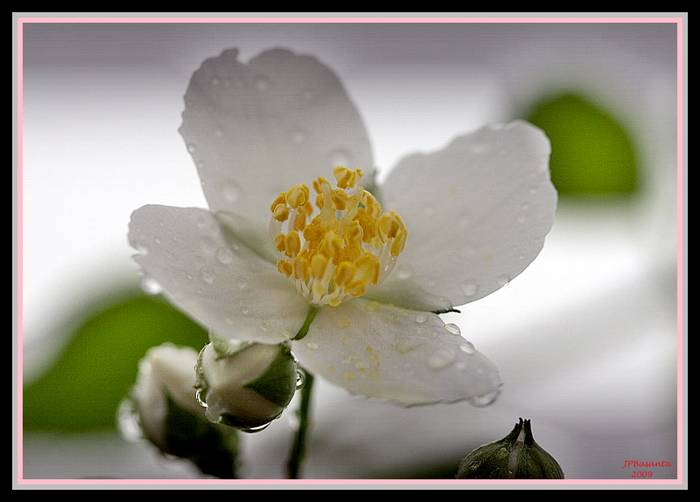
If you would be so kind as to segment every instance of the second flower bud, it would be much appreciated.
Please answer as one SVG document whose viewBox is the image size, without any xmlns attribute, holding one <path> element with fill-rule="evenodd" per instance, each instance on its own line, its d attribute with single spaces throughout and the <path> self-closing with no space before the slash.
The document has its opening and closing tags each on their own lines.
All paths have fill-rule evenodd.
<svg viewBox="0 0 700 502">
<path fill-rule="evenodd" d="M 199 402 L 206 408 L 206 416 L 210 421 L 235 427 L 247 432 L 253 432 L 261 430 L 282 413 L 292 399 L 297 387 L 297 364 L 287 345 L 271 345 L 248 342 L 232 342 L 216 339 L 205 346 L 200 353 L 197 361 L 195 386 Z"/>
</svg>

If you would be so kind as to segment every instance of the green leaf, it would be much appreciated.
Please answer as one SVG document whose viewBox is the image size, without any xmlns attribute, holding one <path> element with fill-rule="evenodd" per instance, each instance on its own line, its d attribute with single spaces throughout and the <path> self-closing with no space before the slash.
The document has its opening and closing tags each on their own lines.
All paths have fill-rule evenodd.
<svg viewBox="0 0 700 502">
<path fill-rule="evenodd" d="M 534 104 L 526 115 L 527 120 L 544 130 L 551 142 L 552 150 L 550 164 L 552 181 L 561 196 L 590 196 L 632 194 L 639 188 L 638 158 L 632 139 L 621 123 L 611 112 L 579 95 L 571 93 L 563 93 L 558 95 L 546 97 Z"/>
<path fill-rule="evenodd" d="M 245 387 L 254 390 L 271 402 L 283 408 L 287 406 L 295 393 L 297 376 L 296 371 L 296 364 L 287 345 L 280 345 L 278 354 L 268 367 L 265 372 L 253 381 L 246 384 Z"/>
<path fill-rule="evenodd" d="M 24 408 L 24 426 L 27 431 L 81 432 L 102 429 L 116 429 L 115 416 L 120 401 L 128 393 L 136 378 L 138 362 L 150 347 L 169 341 L 176 345 L 187 345 L 199 350 L 207 341 L 206 331 L 161 299 L 134 292 L 130 292 L 85 316 L 79 326 L 70 333 L 68 342 L 49 368 L 35 380 L 25 385 L 23 396 Z M 65 334 L 57 331 L 57 337 Z"/>
</svg>

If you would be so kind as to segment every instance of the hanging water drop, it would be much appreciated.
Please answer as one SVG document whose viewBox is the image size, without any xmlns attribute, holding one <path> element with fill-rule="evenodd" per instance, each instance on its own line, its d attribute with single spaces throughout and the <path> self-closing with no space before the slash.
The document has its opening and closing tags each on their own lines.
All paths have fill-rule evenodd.
<svg viewBox="0 0 700 502">
<path fill-rule="evenodd" d="M 297 369 L 296 372 L 296 389 L 298 390 L 302 388 L 304 386 L 306 378 L 305 372 L 301 369 Z"/>
<path fill-rule="evenodd" d="M 154 279 L 148 276 L 144 276 L 141 281 L 141 287 L 143 291 L 150 295 L 156 295 L 162 292 L 162 286 Z"/>
<path fill-rule="evenodd" d="M 471 355 L 475 353 L 476 351 L 474 345 L 470 342 L 466 341 L 461 345 L 460 346 L 460 350 L 465 353 Z"/>
</svg>

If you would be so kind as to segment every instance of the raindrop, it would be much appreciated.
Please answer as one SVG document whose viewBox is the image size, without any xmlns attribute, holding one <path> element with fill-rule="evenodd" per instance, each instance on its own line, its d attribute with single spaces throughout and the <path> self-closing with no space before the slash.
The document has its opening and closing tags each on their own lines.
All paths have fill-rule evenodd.
<svg viewBox="0 0 700 502">
<path fill-rule="evenodd" d="M 474 345 L 470 342 L 466 341 L 461 345 L 460 346 L 460 350 L 465 353 L 471 355 L 475 353 L 476 351 Z"/>
<path fill-rule="evenodd" d="M 247 433 L 255 433 L 260 432 L 264 430 L 269 426 L 271 422 L 258 426 L 252 427 L 244 427 L 238 426 L 237 428 L 241 431 Z"/>
<path fill-rule="evenodd" d="M 490 405 L 496 401 L 500 394 L 500 389 L 496 389 L 496 390 L 482 395 L 473 397 L 469 400 L 470 404 L 476 407 L 485 407 Z"/>
<path fill-rule="evenodd" d="M 188 143 L 187 146 L 187 150 L 191 153 L 195 153 L 196 149 L 196 147 L 194 144 L 190 143 Z"/>
<path fill-rule="evenodd" d="M 455 324 L 451 323 L 449 323 L 444 326 L 445 328 L 450 334 L 458 336 L 461 335 L 461 331 L 459 327 Z"/>
<path fill-rule="evenodd" d="M 478 285 L 475 281 L 469 280 L 462 285 L 462 290 L 464 294 L 468 297 L 474 296 L 478 291 Z"/>
<path fill-rule="evenodd" d="M 331 153 L 331 161 L 333 166 L 349 166 L 351 160 L 350 156 L 348 152 L 342 149 L 337 149 Z"/>
<path fill-rule="evenodd" d="M 203 389 L 197 389 L 196 388 L 195 397 L 197 401 L 202 407 L 207 408 L 208 406 L 206 402 L 206 395 L 203 391 Z"/>
<path fill-rule="evenodd" d="M 133 442 L 137 442 L 143 438 L 143 432 L 140 425 L 136 406 L 133 400 L 127 397 L 126 399 L 122 400 L 118 408 L 117 415 L 117 419 L 118 429 L 121 435 L 126 441 Z"/>
<path fill-rule="evenodd" d="M 239 188 L 235 183 L 231 182 L 227 182 L 223 185 L 222 190 L 223 194 L 226 199 L 231 202 L 235 202 L 239 196 Z"/>
<path fill-rule="evenodd" d="M 441 369 L 446 367 L 450 365 L 454 362 L 455 358 L 455 353 L 448 349 L 439 349 L 431 355 L 428 359 L 428 366 L 432 369 Z"/>
<path fill-rule="evenodd" d="M 418 314 L 415 319 L 416 323 L 421 324 L 427 321 L 427 315 L 423 314 Z"/>
<path fill-rule="evenodd" d="M 162 292 L 162 286 L 154 279 L 148 276 L 144 276 L 141 281 L 141 288 L 148 294 L 152 295 L 156 295 Z"/>
<path fill-rule="evenodd" d="M 291 140 L 293 143 L 298 145 L 304 142 L 306 138 L 306 134 L 301 130 L 299 129 L 295 129 L 297 130 L 292 131 L 290 135 Z"/>
<path fill-rule="evenodd" d="M 260 91 L 264 91 L 268 89 L 270 87 L 270 83 L 271 83 L 269 78 L 265 76 L 258 76 L 255 80 L 255 85 L 256 89 Z"/>
<path fill-rule="evenodd" d="M 300 369 L 296 369 L 296 389 L 298 390 L 302 388 L 304 386 L 306 377 L 304 371 Z"/>
<path fill-rule="evenodd" d="M 307 342 L 306 345 L 309 350 L 316 350 L 320 347 L 319 346 L 317 343 L 311 342 Z"/>
<path fill-rule="evenodd" d="M 409 279 L 412 275 L 412 269 L 410 265 L 400 265 L 397 269 L 397 278 L 401 280 L 405 280 Z"/>
<path fill-rule="evenodd" d="M 219 248 L 216 254 L 217 260 L 222 264 L 226 265 L 232 263 L 233 259 L 233 253 L 227 248 Z"/>
<path fill-rule="evenodd" d="M 192 280 L 193 278 L 194 277 L 190 274 L 188 273 L 187 272 L 186 277 L 188 280 Z"/>
<path fill-rule="evenodd" d="M 504 274 L 498 277 L 498 283 L 500 287 L 502 287 L 508 284 L 510 281 L 511 280 L 509 276 Z"/>
</svg>

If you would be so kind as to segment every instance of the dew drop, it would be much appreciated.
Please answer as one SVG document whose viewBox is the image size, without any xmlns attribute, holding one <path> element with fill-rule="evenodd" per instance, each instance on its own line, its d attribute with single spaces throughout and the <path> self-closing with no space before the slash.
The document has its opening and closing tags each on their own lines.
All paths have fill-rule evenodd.
<svg viewBox="0 0 700 502">
<path fill-rule="evenodd" d="M 202 391 L 204 390 L 202 389 L 196 389 L 195 396 L 196 399 L 200 406 L 205 407 L 203 408 L 208 408 L 208 406 L 206 400 L 206 393 Z"/>
<path fill-rule="evenodd" d="M 269 78 L 265 76 L 259 76 L 255 78 L 255 88 L 260 91 L 264 91 L 268 89 L 270 87 L 270 83 L 271 83 Z"/>
<path fill-rule="evenodd" d="M 222 191 L 224 196 L 229 202 L 234 202 L 238 199 L 239 195 L 239 190 L 238 186 L 234 183 L 229 181 L 223 184 Z"/>
<path fill-rule="evenodd" d="M 191 153 L 195 153 L 196 151 L 196 147 L 194 144 L 190 143 L 188 143 L 187 146 L 187 150 Z"/>
<path fill-rule="evenodd" d="M 412 269 L 410 265 L 399 265 L 396 272 L 397 276 L 397 278 L 401 280 L 405 280 L 409 279 L 412 275 Z"/>
<path fill-rule="evenodd" d="M 504 274 L 498 277 L 498 283 L 500 287 L 502 287 L 508 284 L 510 281 L 511 280 L 509 276 Z"/>
<path fill-rule="evenodd" d="M 306 378 L 304 370 L 298 369 L 296 371 L 296 389 L 298 390 L 302 388 L 304 386 Z"/>
<path fill-rule="evenodd" d="M 460 345 L 460 350 L 465 353 L 471 355 L 475 353 L 476 351 L 474 346 L 471 342 L 465 341 L 464 343 Z"/>
<path fill-rule="evenodd" d="M 474 296 L 478 291 L 478 285 L 474 280 L 469 280 L 462 285 L 462 290 L 464 294 L 468 297 Z"/>
<path fill-rule="evenodd" d="M 494 403 L 500 394 L 500 388 L 493 391 L 479 396 L 475 396 L 469 400 L 470 404 L 476 407 L 485 407 L 490 405 Z"/>
<path fill-rule="evenodd" d="M 351 160 L 350 156 L 348 152 L 342 149 L 337 149 L 332 152 L 330 158 L 331 158 L 331 162 L 333 166 L 349 166 Z"/>
<path fill-rule="evenodd" d="M 312 342 L 308 342 L 307 341 L 306 346 L 309 350 L 317 350 L 319 347 L 317 343 Z"/>
<path fill-rule="evenodd" d="M 216 254 L 217 260 L 222 264 L 227 265 L 233 262 L 233 253 L 227 248 L 219 248 Z"/>
<path fill-rule="evenodd" d="M 418 314 L 415 319 L 415 322 L 419 324 L 425 323 L 427 320 L 427 315 L 423 314 Z"/>
<path fill-rule="evenodd" d="M 141 289 L 148 294 L 152 295 L 156 295 L 162 292 L 162 286 L 154 279 L 148 276 L 144 276 L 141 281 Z"/>
<path fill-rule="evenodd" d="M 461 331 L 459 327 L 455 324 L 451 323 L 447 323 L 444 327 L 450 334 L 458 336 L 461 335 Z"/>
<path fill-rule="evenodd" d="M 440 348 L 429 357 L 427 362 L 429 367 L 432 369 L 441 369 L 446 367 L 450 365 L 454 362 L 456 356 L 454 352 L 448 349 Z"/>
<path fill-rule="evenodd" d="M 193 280 L 193 276 L 191 274 L 187 273 L 186 276 L 187 279 L 189 280 Z"/>
<path fill-rule="evenodd" d="M 300 129 L 296 129 L 290 133 L 290 136 L 292 143 L 299 145 L 303 143 L 304 142 L 306 138 L 306 134 L 301 130 Z"/>
</svg>

